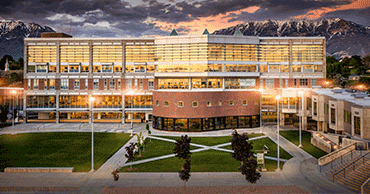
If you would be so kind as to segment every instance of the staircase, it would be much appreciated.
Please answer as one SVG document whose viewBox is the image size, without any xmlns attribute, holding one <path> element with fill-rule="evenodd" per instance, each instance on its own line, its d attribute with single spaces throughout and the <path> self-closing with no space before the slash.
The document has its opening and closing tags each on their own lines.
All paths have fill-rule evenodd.
<svg viewBox="0 0 370 194">
<path fill-rule="evenodd" d="M 335 160 L 331 163 L 329 163 L 323 167 L 323 169 L 326 175 L 336 181 L 346 186 L 358 191 L 361 191 L 361 186 L 370 176 L 370 153 L 366 153 L 362 156 L 359 151 L 353 151 L 353 152 Z"/>
</svg>

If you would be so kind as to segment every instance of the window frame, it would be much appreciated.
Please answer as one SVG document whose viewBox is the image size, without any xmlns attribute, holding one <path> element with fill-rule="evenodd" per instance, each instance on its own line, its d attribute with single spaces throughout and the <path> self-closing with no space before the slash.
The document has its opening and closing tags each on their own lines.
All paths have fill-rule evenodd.
<svg viewBox="0 0 370 194">
<path fill-rule="evenodd" d="M 198 101 L 194 101 L 192 102 L 192 107 L 198 107 L 199 106 Z M 196 103 L 194 104 L 194 103 Z M 195 105 L 195 104 L 197 104 Z"/>
</svg>

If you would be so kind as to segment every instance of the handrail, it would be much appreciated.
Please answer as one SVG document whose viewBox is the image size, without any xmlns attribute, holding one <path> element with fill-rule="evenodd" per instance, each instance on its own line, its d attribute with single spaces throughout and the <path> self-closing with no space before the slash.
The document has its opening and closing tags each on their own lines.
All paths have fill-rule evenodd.
<svg viewBox="0 0 370 194">
<path fill-rule="evenodd" d="M 345 167 L 339 171 L 333 174 L 333 181 L 335 177 L 335 176 L 341 172 L 344 171 L 344 178 L 345 176 L 345 170 L 352 165 L 358 161 L 358 160 L 363 159 L 364 161 L 365 156 L 369 154 L 370 154 L 370 152 L 368 152 L 368 153 L 360 157 L 351 163 L 349 164 Z"/>
<path fill-rule="evenodd" d="M 318 164 L 321 166 L 327 164 L 322 162 L 322 161 L 327 158 L 332 156 L 333 155 L 337 154 L 337 153 L 347 149 L 348 148 L 354 145 L 355 145 L 355 148 L 353 149 L 351 149 L 351 151 L 356 149 L 356 145 L 357 147 L 356 143 L 352 143 L 354 144 L 351 144 L 347 146 L 340 149 L 334 151 L 326 155 L 319 158 L 318 160 Z M 332 161 L 335 160 L 344 155 L 346 155 L 346 153 L 342 155 L 334 158 Z"/>
<path fill-rule="evenodd" d="M 370 193 L 370 176 L 361 186 L 361 194 L 363 194 Z"/>
</svg>

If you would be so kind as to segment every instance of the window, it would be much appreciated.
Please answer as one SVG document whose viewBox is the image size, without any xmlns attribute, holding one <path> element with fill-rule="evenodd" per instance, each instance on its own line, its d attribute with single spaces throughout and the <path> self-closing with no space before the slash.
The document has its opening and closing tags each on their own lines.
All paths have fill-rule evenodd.
<svg viewBox="0 0 370 194">
<path fill-rule="evenodd" d="M 230 106 L 234 106 L 234 100 L 232 100 L 229 102 Z"/>
<path fill-rule="evenodd" d="M 260 65 L 259 68 L 260 72 L 267 72 L 267 65 Z"/>
<path fill-rule="evenodd" d="M 280 65 L 280 72 L 289 72 L 289 65 Z"/>
<path fill-rule="evenodd" d="M 135 72 L 137 72 L 144 73 L 145 71 L 145 65 L 135 65 Z"/>
<path fill-rule="evenodd" d="M 247 100 L 243 100 L 243 104 L 242 102 L 243 106 L 246 106 L 248 101 Z"/>
<path fill-rule="evenodd" d="M 48 72 L 56 72 L 56 65 L 49 65 L 48 68 Z"/>
<path fill-rule="evenodd" d="M 294 79 L 294 85 L 296 88 L 297 84 L 297 79 Z"/>
<path fill-rule="evenodd" d="M 109 85 L 110 89 L 111 90 L 115 90 L 115 80 L 114 79 L 110 79 L 110 87 Z"/>
<path fill-rule="evenodd" d="M 179 101 L 178 103 L 178 107 L 183 107 L 183 103 L 184 105 L 183 101 Z"/>
<path fill-rule="evenodd" d="M 192 81 L 192 86 L 194 89 L 201 88 L 222 88 L 222 82 L 223 82 L 221 78 L 193 78 Z"/>
<path fill-rule="evenodd" d="M 61 65 L 60 68 L 60 73 L 68 73 L 68 65 Z"/>
<path fill-rule="evenodd" d="M 108 85 L 107 81 L 108 83 L 107 79 L 104 79 L 104 90 L 107 90 L 107 83 Z"/>
<path fill-rule="evenodd" d="M 180 78 L 182 79 L 158 79 L 158 89 L 188 89 L 189 87 L 189 79 L 184 79 Z M 153 83 L 153 90 L 154 88 L 154 81 L 152 78 L 151 80 Z"/>
<path fill-rule="evenodd" d="M 165 101 L 165 106 L 168 107 L 169 107 L 169 101 Z"/>
<path fill-rule="evenodd" d="M 285 79 L 285 87 L 288 88 L 289 84 L 289 83 L 288 79 Z"/>
<path fill-rule="evenodd" d="M 79 90 L 80 86 L 80 80 L 76 79 L 74 81 L 74 88 L 75 90 Z"/>
<path fill-rule="evenodd" d="M 48 80 L 46 79 L 44 79 L 44 90 L 47 90 Z"/>
<path fill-rule="evenodd" d="M 93 73 L 100 73 L 101 71 L 101 65 L 93 65 Z"/>
<path fill-rule="evenodd" d="M 154 89 L 154 79 L 150 79 L 149 78 L 148 83 L 149 88 L 147 89 L 152 90 Z"/>
<path fill-rule="evenodd" d="M 140 79 L 139 83 L 140 85 L 140 90 L 143 90 L 143 79 Z"/>
<path fill-rule="evenodd" d="M 89 89 L 88 88 L 88 79 L 85 79 L 85 90 Z"/>
<path fill-rule="evenodd" d="M 155 68 L 154 65 L 147 65 L 146 69 L 147 67 L 147 71 L 145 72 L 150 73 L 154 73 L 155 72 Z"/>
<path fill-rule="evenodd" d="M 283 88 L 284 86 L 283 81 L 284 80 L 280 78 L 280 82 L 279 80 L 280 84 L 280 88 Z"/>
<path fill-rule="evenodd" d="M 34 79 L 33 88 L 34 89 L 36 90 L 39 89 L 39 79 Z"/>
<path fill-rule="evenodd" d="M 266 79 L 266 88 L 271 89 L 275 88 L 274 87 L 274 79 Z"/>
<path fill-rule="evenodd" d="M 334 108 L 330 108 L 331 114 L 330 113 L 330 118 L 331 124 L 335 124 L 336 120 L 335 119 L 336 114 L 335 116 L 335 109 Z"/>
<path fill-rule="evenodd" d="M 327 115 L 328 115 L 329 109 L 329 105 L 325 103 L 324 106 L 324 114 Z"/>
<path fill-rule="evenodd" d="M 159 101 L 157 100 L 156 102 L 156 106 L 159 106 Z"/>
<path fill-rule="evenodd" d="M 344 122 L 351 124 L 351 112 L 346 110 L 344 110 Z"/>
<path fill-rule="evenodd" d="M 111 65 L 102 65 L 102 72 L 105 73 L 113 73 L 113 66 Z"/>
<path fill-rule="evenodd" d="M 263 88 L 264 86 L 263 79 L 260 79 L 260 88 Z"/>
<path fill-rule="evenodd" d="M 308 79 L 300 79 L 300 86 L 308 86 Z"/>
<path fill-rule="evenodd" d="M 268 72 L 279 72 L 279 65 L 269 65 L 269 68 Z"/>
<path fill-rule="evenodd" d="M 27 66 L 27 73 L 35 73 L 35 66 L 33 66 L 29 65 L 31 66 Z"/>
<path fill-rule="evenodd" d="M 218 102 L 218 106 L 222 106 L 222 101 L 220 99 Z"/>
<path fill-rule="evenodd" d="M 207 107 L 211 107 L 212 105 L 211 101 L 208 101 L 207 103 Z"/>
<path fill-rule="evenodd" d="M 134 65 L 126 65 L 125 68 L 125 73 L 133 73 L 134 71 Z"/>
<path fill-rule="evenodd" d="M 81 68 L 81 72 L 88 73 L 89 71 L 89 65 L 82 65 Z"/>
<path fill-rule="evenodd" d="M 68 79 L 61 79 L 61 89 L 63 90 L 64 88 L 64 90 L 68 89 Z"/>
<path fill-rule="evenodd" d="M 118 90 L 121 90 L 121 79 L 118 79 L 117 82 L 117 86 Z"/>
<path fill-rule="evenodd" d="M 31 88 L 31 79 L 28 79 L 28 85 L 27 83 L 28 89 L 29 91 Z"/>
<path fill-rule="evenodd" d="M 55 88 L 55 79 L 50 79 L 49 82 L 49 90 L 54 90 Z"/>
<path fill-rule="evenodd" d="M 356 116 L 354 116 L 354 132 L 356 135 L 360 135 L 361 131 L 361 118 Z"/>
<path fill-rule="evenodd" d="M 259 105 L 259 101 L 257 100 L 255 100 L 254 105 Z"/>
<path fill-rule="evenodd" d="M 39 73 L 46 73 L 47 71 L 47 65 L 37 65 L 36 72 Z"/>
<path fill-rule="evenodd" d="M 314 72 L 322 72 L 323 70 L 323 65 L 314 65 Z"/>
<path fill-rule="evenodd" d="M 93 82 L 93 88 L 94 90 L 98 90 L 99 88 L 99 79 L 94 79 Z"/>
<path fill-rule="evenodd" d="M 69 68 L 69 73 L 79 73 L 79 67 L 81 66 L 77 65 L 70 65 Z"/>
<path fill-rule="evenodd" d="M 129 90 L 131 89 L 132 85 L 132 79 L 126 79 L 126 89 Z"/>
<path fill-rule="evenodd" d="M 114 72 L 122 72 L 122 65 L 114 65 Z"/>
<path fill-rule="evenodd" d="M 255 79 L 251 79 L 235 78 L 225 78 L 225 89 L 254 89 L 256 85 L 256 83 Z"/>
<path fill-rule="evenodd" d="M 313 102 L 313 115 L 316 116 L 317 116 L 317 102 Z"/>
<path fill-rule="evenodd" d="M 292 72 L 301 72 L 301 65 L 292 65 Z"/>
<path fill-rule="evenodd" d="M 194 107 L 198 107 L 198 103 L 199 102 L 195 101 L 193 102 L 192 103 L 193 108 Z"/>
<path fill-rule="evenodd" d="M 303 65 L 303 73 L 313 73 L 314 72 L 313 65 Z"/>
<path fill-rule="evenodd" d="M 311 84 L 312 86 L 316 86 L 317 84 L 317 79 L 311 79 Z"/>
<path fill-rule="evenodd" d="M 136 78 L 134 81 L 134 88 L 136 89 L 138 84 L 137 80 L 138 81 Z"/>
</svg>

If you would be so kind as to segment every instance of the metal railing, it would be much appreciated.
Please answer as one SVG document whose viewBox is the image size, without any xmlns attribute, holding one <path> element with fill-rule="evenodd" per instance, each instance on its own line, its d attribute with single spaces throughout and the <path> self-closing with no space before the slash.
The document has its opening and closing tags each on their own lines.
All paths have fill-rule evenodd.
<svg viewBox="0 0 370 194">
<path fill-rule="evenodd" d="M 346 169 L 348 169 L 353 166 L 353 171 L 354 171 L 356 167 L 356 163 L 362 159 L 362 164 L 365 164 L 365 155 L 366 157 L 369 153 L 370 155 L 370 152 L 366 154 L 362 156 L 362 155 L 357 159 L 349 164 L 345 167 L 339 171 L 333 174 L 333 182 L 334 180 L 336 175 L 337 175 L 342 172 L 343 172 L 343 173 L 344 179 L 346 174 Z"/>
</svg>

